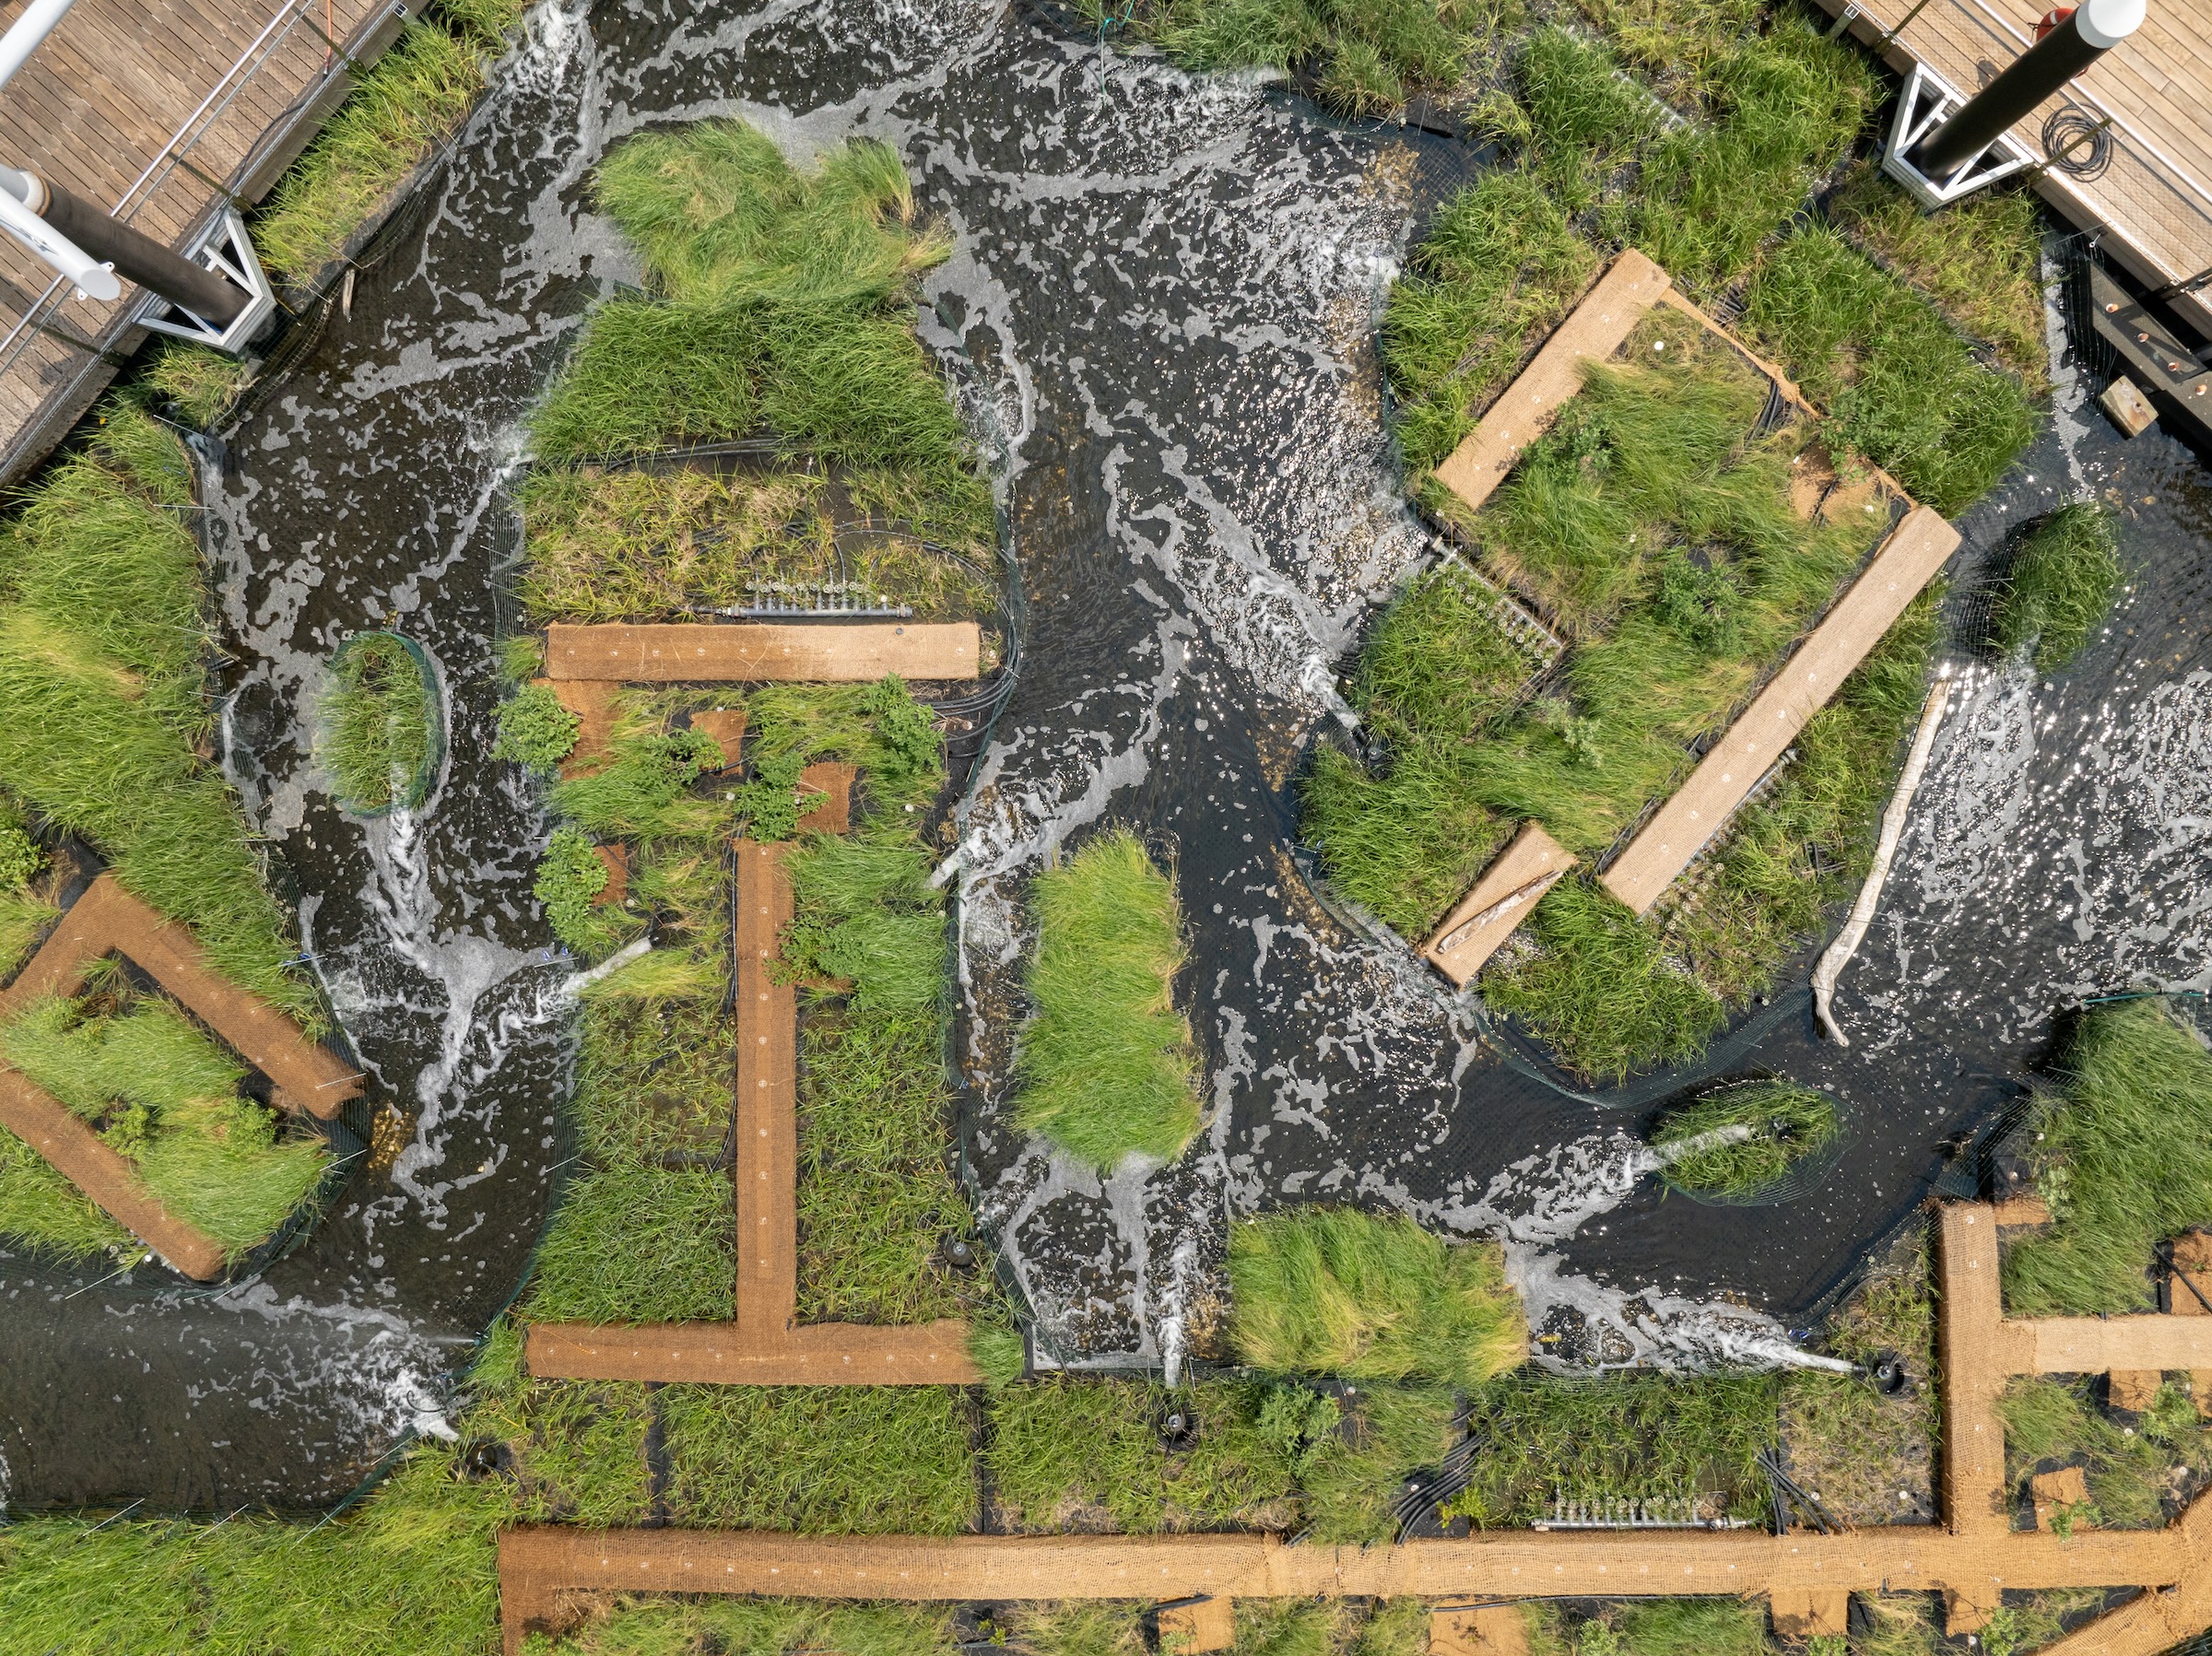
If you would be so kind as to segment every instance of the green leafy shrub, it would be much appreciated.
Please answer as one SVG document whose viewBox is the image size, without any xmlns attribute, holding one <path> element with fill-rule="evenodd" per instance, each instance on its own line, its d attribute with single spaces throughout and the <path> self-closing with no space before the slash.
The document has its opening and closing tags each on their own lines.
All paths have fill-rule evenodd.
<svg viewBox="0 0 2212 1656">
<path fill-rule="evenodd" d="M 1273 1372 L 1322 1374 L 1369 1381 L 1420 1380 L 1465 1387 L 1484 1383 L 1525 1360 L 1529 1341 L 1519 1298 L 1505 1282 L 1501 1254 L 1493 1243 L 1447 1243 L 1404 1217 L 1380 1217 L 1347 1208 L 1300 1208 L 1245 1222 L 1231 1231 L 1228 1264 L 1233 1304 L 1233 1338 L 1244 1361 Z"/>
<path fill-rule="evenodd" d="M 18 826 L 0 824 L 0 888 L 12 892 L 20 892 L 45 864 L 44 854 L 27 832 Z"/>
<path fill-rule="evenodd" d="M 532 887 L 557 936 L 571 946 L 588 949 L 597 935 L 591 928 L 592 908 L 611 876 L 590 836 L 571 826 L 554 830 Z"/>
<path fill-rule="evenodd" d="M 526 685 L 500 705 L 497 713 L 498 732 L 493 757 L 512 761 L 539 772 L 551 772 L 573 750 L 581 722 L 579 716 L 563 706 L 549 685 Z"/>
<path fill-rule="evenodd" d="M 1132 833 L 1114 829 L 1094 839 L 1065 864 L 1039 875 L 1031 893 L 1039 937 L 1027 980 L 1033 1013 L 1022 1030 L 1017 1062 L 1017 1120 L 1024 1131 L 1043 1135 L 1080 1161 L 1109 1171 L 1133 1153 L 1171 1162 L 1195 1133 L 1201 1121 L 1189 1025 L 1173 1003 L 1173 981 L 1185 958 L 1174 887 Z"/>
</svg>

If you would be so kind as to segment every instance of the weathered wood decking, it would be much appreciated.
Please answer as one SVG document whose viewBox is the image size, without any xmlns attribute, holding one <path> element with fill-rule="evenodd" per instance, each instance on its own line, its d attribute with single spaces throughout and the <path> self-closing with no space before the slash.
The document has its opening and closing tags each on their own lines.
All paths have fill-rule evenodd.
<svg viewBox="0 0 2212 1656">
<path fill-rule="evenodd" d="M 2139 278 L 2155 286 L 2183 280 L 2212 268 L 2212 7 L 2203 0 L 2152 0 L 2145 25 L 2071 84 L 2071 96 L 2095 119 L 2112 116 L 2113 159 L 2104 176 L 2084 182 L 2053 168 L 2035 180 L 2039 193 L 2074 224 L 2109 229 L 2105 247 Z M 1883 53 L 1900 72 L 1921 61 L 1970 96 L 2026 50 L 2047 0 L 1821 0 L 1831 15 L 1853 4 L 1854 36 L 1876 46 L 1902 21 L 1905 25 Z M 2041 123 L 2063 101 L 2053 97 L 2013 130 L 2031 156 L 2041 157 Z M 2212 338 L 2212 293 L 2198 293 L 2179 301 L 2182 311 Z"/>
<path fill-rule="evenodd" d="M 0 94 L 0 161 L 35 170 L 166 244 L 178 245 L 212 219 L 228 199 L 247 205 L 259 200 L 348 88 L 345 55 L 361 61 L 382 50 L 400 25 L 390 0 L 255 0 L 236 6 L 190 0 L 81 0 Z M 135 287 L 111 305 L 70 299 L 51 270 L 9 239 L 0 237 L 0 480 L 36 462 L 105 384 L 139 334 L 126 324 L 140 299 Z M 0 7 L 0 28 L 15 20 L 22 6 Z"/>
<path fill-rule="evenodd" d="M 116 953 L 135 964 L 273 1082 L 272 1103 L 328 1121 L 362 1090 L 363 1075 L 309 1039 L 290 1019 L 217 972 L 195 939 L 102 874 L 65 914 L 37 953 L 0 997 L 0 1019 L 14 1016 L 44 996 L 76 994 L 92 962 Z M 225 1251 L 213 1239 L 173 1213 L 146 1190 L 134 1165 L 54 1098 L 18 1072 L 0 1065 L 0 1125 L 25 1141 L 100 1207 L 183 1275 L 208 1281 L 222 1274 Z"/>
</svg>

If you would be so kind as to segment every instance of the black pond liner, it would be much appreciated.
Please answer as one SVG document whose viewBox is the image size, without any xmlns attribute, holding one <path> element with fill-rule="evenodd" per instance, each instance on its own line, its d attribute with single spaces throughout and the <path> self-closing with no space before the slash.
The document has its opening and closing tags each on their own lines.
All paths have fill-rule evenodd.
<svg viewBox="0 0 2212 1656">
<path fill-rule="evenodd" d="M 1817 1190 L 1846 1158 L 1856 1133 L 1856 1112 L 1847 1100 L 1818 1088 L 1835 1113 L 1836 1131 L 1828 1142 L 1792 1164 L 1780 1178 L 1747 1192 L 1730 1193 L 1691 1189 L 1672 1181 L 1663 1166 L 1656 1176 L 1666 1184 L 1667 1199 L 1681 1197 L 1703 1205 L 1724 1207 L 1766 1207 L 1796 1200 Z M 1728 1078 L 1692 1089 L 1666 1108 L 1668 1111 L 1741 1090 L 1769 1086 L 1780 1078 L 1770 1075 Z"/>
<path fill-rule="evenodd" d="M 329 667 L 334 674 L 347 656 L 369 641 L 382 640 L 398 643 L 411 661 L 418 676 L 428 717 L 425 754 L 397 798 L 379 806 L 364 806 L 340 798 L 340 806 L 350 815 L 367 819 L 385 816 L 399 809 L 417 810 L 429 797 L 443 766 L 446 751 L 445 698 L 441 675 L 428 652 L 413 640 L 396 631 L 380 630 L 353 634 L 331 655 Z"/>
</svg>

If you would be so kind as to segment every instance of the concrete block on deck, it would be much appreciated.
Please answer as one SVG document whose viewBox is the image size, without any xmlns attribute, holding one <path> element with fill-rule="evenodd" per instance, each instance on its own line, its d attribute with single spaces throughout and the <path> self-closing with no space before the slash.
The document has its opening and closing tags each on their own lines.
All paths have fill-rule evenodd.
<svg viewBox="0 0 2212 1656">
<path fill-rule="evenodd" d="M 2121 432 L 2129 439 L 2139 436 L 2156 421 L 2156 411 L 2137 386 L 2124 374 L 2112 381 L 2098 399 L 2100 406 Z"/>
</svg>

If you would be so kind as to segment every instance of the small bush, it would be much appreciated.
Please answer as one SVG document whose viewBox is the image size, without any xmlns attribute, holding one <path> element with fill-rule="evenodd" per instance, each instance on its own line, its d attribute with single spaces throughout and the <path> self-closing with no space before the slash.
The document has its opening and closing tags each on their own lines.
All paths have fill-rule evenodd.
<svg viewBox="0 0 2212 1656">
<path fill-rule="evenodd" d="M 2077 656 L 2106 617 L 2121 580 L 2116 526 L 2110 514 L 2093 502 L 2077 501 L 2058 509 L 2030 534 L 2013 558 L 1991 617 L 1993 640 L 2007 655 L 2028 649 L 2038 673 L 2058 672 Z"/>
<path fill-rule="evenodd" d="M 579 716 L 563 706 L 549 685 L 526 685 L 500 705 L 498 713 L 498 733 L 493 757 L 510 760 L 539 772 L 551 772 L 573 750 L 581 722 Z"/>
<path fill-rule="evenodd" d="M 1133 834 L 1118 829 L 1094 839 L 1065 864 L 1038 875 L 1031 896 L 1039 937 L 1027 981 L 1034 1013 L 1023 1028 L 1016 1063 L 1018 1123 L 1095 1168 L 1110 1171 L 1133 1153 L 1171 1162 L 1201 1124 L 1188 1020 L 1173 1005 L 1173 981 L 1185 958 L 1174 887 Z"/>
<path fill-rule="evenodd" d="M 610 872 L 589 836 L 575 828 L 562 827 L 552 833 L 534 883 L 534 894 L 545 907 L 548 922 L 558 936 L 571 947 L 587 953 L 598 935 L 592 926 L 594 902 L 609 883 Z"/>
<path fill-rule="evenodd" d="M 1501 1255 L 1492 1243 L 1448 1244 L 1408 1219 L 1377 1217 L 1351 1209 L 1302 1208 L 1246 1222 L 1232 1230 L 1228 1264 L 1233 1300 L 1233 1337 L 1244 1361 L 1274 1372 L 1323 1374 L 1367 1381 L 1420 1380 L 1464 1387 L 1481 1384 L 1526 1359 L 1527 1332 L 1519 1299 L 1504 1281 Z"/>
<path fill-rule="evenodd" d="M 45 864 L 44 854 L 27 832 L 18 827 L 0 824 L 0 890 L 20 893 Z"/>
<path fill-rule="evenodd" d="M 1799 1162 L 1833 1144 L 1840 1131 L 1834 1102 L 1818 1089 L 1774 1081 L 1731 1087 L 1706 1096 L 1667 1114 L 1652 1138 L 1653 1149 L 1662 1157 L 1666 1182 L 1682 1191 L 1725 1197 L 1747 1197 L 1774 1186 Z"/>
</svg>

